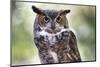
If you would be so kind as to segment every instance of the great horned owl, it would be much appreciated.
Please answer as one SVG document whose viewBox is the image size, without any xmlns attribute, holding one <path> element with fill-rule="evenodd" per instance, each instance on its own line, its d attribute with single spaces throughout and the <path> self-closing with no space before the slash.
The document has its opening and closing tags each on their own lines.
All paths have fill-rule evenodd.
<svg viewBox="0 0 100 67">
<path fill-rule="evenodd" d="M 37 14 L 35 19 L 34 26 L 34 40 L 37 48 L 38 48 L 40 60 L 42 64 L 58 63 L 76 62 L 80 62 L 81 60 L 77 45 L 77 42 L 75 34 L 71 31 L 73 30 L 70 30 L 66 16 L 70 11 L 71 10 L 45 10 L 38 8 L 34 6 L 32 6 L 32 10 Z"/>
</svg>

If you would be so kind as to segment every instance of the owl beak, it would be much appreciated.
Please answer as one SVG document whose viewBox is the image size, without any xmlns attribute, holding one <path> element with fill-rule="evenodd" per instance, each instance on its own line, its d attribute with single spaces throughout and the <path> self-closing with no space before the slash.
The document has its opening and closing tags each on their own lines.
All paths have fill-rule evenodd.
<svg viewBox="0 0 100 67">
<path fill-rule="evenodd" d="M 55 22 L 51 23 L 51 29 L 54 30 L 55 30 L 55 23 L 53 23 Z"/>
</svg>

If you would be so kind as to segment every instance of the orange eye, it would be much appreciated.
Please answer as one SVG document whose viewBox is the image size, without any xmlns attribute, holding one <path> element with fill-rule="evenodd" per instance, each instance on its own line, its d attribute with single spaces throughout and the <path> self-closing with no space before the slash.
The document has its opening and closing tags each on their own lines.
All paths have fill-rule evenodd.
<svg viewBox="0 0 100 67">
<path fill-rule="evenodd" d="M 56 18 L 56 21 L 59 22 L 61 21 L 61 16 L 60 16 Z"/>
<path fill-rule="evenodd" d="M 49 21 L 49 18 L 48 17 L 44 17 L 44 21 L 47 22 Z"/>
</svg>

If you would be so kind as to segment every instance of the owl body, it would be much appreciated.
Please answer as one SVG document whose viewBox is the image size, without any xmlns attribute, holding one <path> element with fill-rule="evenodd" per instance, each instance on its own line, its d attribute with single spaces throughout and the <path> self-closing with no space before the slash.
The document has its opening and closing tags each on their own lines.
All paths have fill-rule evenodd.
<svg viewBox="0 0 100 67">
<path fill-rule="evenodd" d="M 77 45 L 76 37 L 74 33 L 69 29 L 68 20 L 67 22 L 66 14 L 67 14 L 71 11 L 69 10 L 58 10 L 60 11 L 54 10 L 43 10 L 38 8 L 34 6 L 32 6 L 33 11 L 37 14 L 34 24 L 34 41 L 39 52 L 39 56 L 42 64 L 55 63 L 60 63 L 75 62 L 80 62 L 81 60 Z"/>
</svg>

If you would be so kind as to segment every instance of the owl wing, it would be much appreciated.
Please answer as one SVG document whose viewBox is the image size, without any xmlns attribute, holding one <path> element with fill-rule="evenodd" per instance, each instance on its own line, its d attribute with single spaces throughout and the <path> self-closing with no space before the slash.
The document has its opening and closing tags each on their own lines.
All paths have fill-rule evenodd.
<svg viewBox="0 0 100 67">
<path fill-rule="evenodd" d="M 81 61 L 80 53 L 79 53 L 77 45 L 77 40 L 75 34 L 71 31 L 68 33 L 70 34 L 69 39 L 69 43 L 68 43 L 70 47 L 71 50 L 69 52 L 70 58 L 73 62 L 77 62 Z"/>
</svg>

